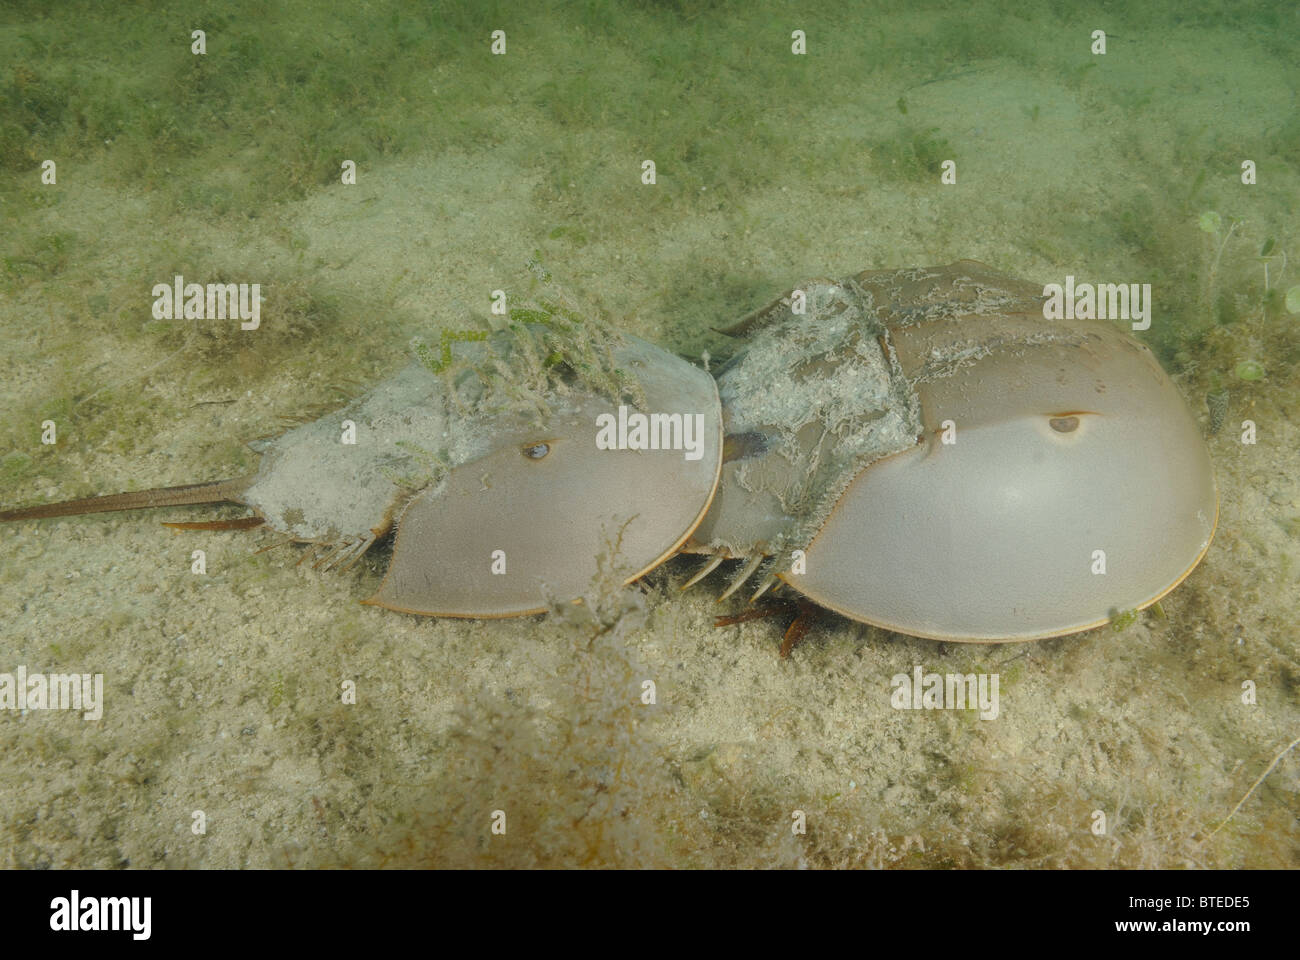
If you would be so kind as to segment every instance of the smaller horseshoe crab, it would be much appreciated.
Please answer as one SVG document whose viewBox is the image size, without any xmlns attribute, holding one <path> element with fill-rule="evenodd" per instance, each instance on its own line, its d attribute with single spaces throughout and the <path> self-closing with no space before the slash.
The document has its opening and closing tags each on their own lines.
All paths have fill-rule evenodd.
<svg viewBox="0 0 1300 960">
<path fill-rule="evenodd" d="M 1029 640 L 1082 631 L 1105 623 L 1117 612 L 1147 607 L 1179 584 L 1205 555 L 1217 522 L 1217 496 L 1209 454 L 1182 397 L 1146 347 L 1108 322 L 1045 320 L 1040 289 L 973 261 L 939 267 L 864 272 L 843 282 L 814 279 L 724 331 L 748 340 L 718 375 L 726 434 L 723 475 L 716 502 L 685 550 L 712 556 L 687 587 L 731 557 L 748 561 L 722 596 L 726 598 L 767 564 L 752 601 L 778 581 L 817 604 L 856 620 L 915 636 L 962 641 Z M 783 645 L 783 655 L 798 636 L 798 620 Z"/>
<path fill-rule="evenodd" d="M 507 617 L 545 612 L 551 601 L 580 598 L 603 567 L 629 583 L 675 554 L 709 508 L 721 468 L 720 410 L 715 383 L 706 372 L 644 341 L 583 321 L 570 309 L 547 303 L 544 309 L 516 310 L 508 327 L 495 333 L 443 333 L 440 355 L 426 349 L 418 361 L 344 408 L 257 446 L 263 457 L 255 476 L 1 511 L 0 522 L 185 504 L 233 502 L 252 507 L 256 515 L 238 520 L 168 524 L 179 528 L 226 529 L 268 524 L 287 538 L 326 550 L 315 566 L 346 569 L 395 526 L 396 540 L 385 578 L 369 603 L 415 614 L 460 617 Z M 598 444 L 600 422 L 617 419 L 626 444 Z"/>
</svg>

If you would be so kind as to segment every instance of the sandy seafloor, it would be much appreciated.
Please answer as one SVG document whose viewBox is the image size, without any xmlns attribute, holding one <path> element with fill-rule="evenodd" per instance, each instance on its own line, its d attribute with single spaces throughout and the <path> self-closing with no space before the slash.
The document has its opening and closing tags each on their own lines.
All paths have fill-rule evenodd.
<svg viewBox="0 0 1300 960">
<path fill-rule="evenodd" d="M 1230 391 L 1226 423 L 1208 440 L 1222 496 L 1218 533 L 1205 561 L 1162 605 L 1129 626 L 1027 644 L 972 646 L 908 638 L 827 615 L 787 662 L 776 657 L 783 619 L 713 628 L 722 575 L 679 595 L 695 563 L 678 559 L 648 577 L 618 626 L 604 633 L 560 617 L 496 621 L 426 619 L 358 605 L 377 586 L 386 551 L 344 576 L 296 568 L 297 546 L 253 554 L 272 532 L 172 533 L 158 521 L 239 515 L 237 508 L 185 508 L 0 526 L 0 669 L 103 672 L 107 705 L 99 723 L 60 712 L 0 713 L 0 848 L 9 867 L 230 867 L 414 865 L 899 866 L 1295 866 L 1300 860 L 1300 755 L 1286 756 L 1219 833 L 1213 831 L 1300 726 L 1300 403 L 1294 316 L 1251 306 L 1260 296 L 1258 246 L 1268 236 L 1292 258 L 1280 286 L 1300 284 L 1297 160 L 1267 153 L 1267 131 L 1295 118 L 1295 74 L 1248 36 L 1202 26 L 1113 41 L 1105 85 L 995 58 L 871 76 L 791 116 L 812 152 L 922 118 L 956 149 L 958 186 L 885 178 L 869 167 L 767 170 L 759 183 L 693 185 L 667 162 L 655 187 L 640 185 L 640 145 L 600 127 L 562 128 L 530 108 L 500 104 L 500 142 L 367 163 L 356 187 L 324 186 L 249 221 L 161 211 L 148 193 L 100 183 L 94 161 L 61 167 L 57 202 L 4 212 L 40 233 L 76 235 L 82 272 L 11 283 L 0 307 L 0 410 L 33 420 L 3 456 L 39 458 L 40 469 L 5 481 L 7 505 L 240 475 L 257 462 L 240 444 L 400 368 L 414 339 L 485 314 L 488 290 L 517 288 L 535 251 L 566 290 L 603 306 L 620 326 L 696 360 L 730 349 L 714 331 L 805 278 L 973 257 L 1028 279 L 1153 280 L 1136 255 L 1151 230 L 1204 264 L 1218 249 L 1196 220 L 1208 208 L 1245 221 L 1220 258 L 1217 282 L 1241 285 L 1240 318 L 1187 345 L 1170 369 L 1199 420 L 1216 385 Z M 267 283 L 266 297 L 334 296 L 340 308 L 288 331 L 270 314 L 256 338 L 178 327 L 150 334 L 148 289 L 178 266 L 200 283 L 217 273 Z M 891 709 L 888 680 L 913 669 L 1001 674 L 1001 716 Z M 1191 190 L 1164 159 L 1176 143 L 1221 166 L 1182 220 L 1151 199 Z M 76 383 L 54 453 L 37 444 L 42 405 L 55 380 Z M 559 138 L 579 138 L 586 167 L 549 169 L 536 158 Z M 1261 184 L 1243 188 L 1232 170 L 1245 150 L 1259 163 Z M 1246 358 L 1264 363 L 1266 377 L 1246 382 L 1231 373 Z M 133 401 L 126 423 L 99 406 L 103 396 Z M 191 550 L 207 550 L 207 575 L 190 574 Z M 657 706 L 637 701 L 644 678 L 657 684 Z M 507 810 L 507 835 L 489 834 L 494 809 Z M 1258 424 L 1258 444 L 1239 442 L 1244 418 Z M 340 704 L 342 681 L 357 682 L 358 703 Z M 673 202 L 642 210 L 652 190 L 669 191 Z M 794 809 L 807 812 L 808 834 L 791 835 Z M 1125 210 L 1155 215 L 1119 230 Z M 1241 702 L 1246 680 L 1257 684 L 1257 704 Z M 195 810 L 206 814 L 206 834 L 190 831 Z M 229 177 L 257 176 L 230 157 Z M 1158 312 L 1153 327 L 1192 321 Z"/>
</svg>

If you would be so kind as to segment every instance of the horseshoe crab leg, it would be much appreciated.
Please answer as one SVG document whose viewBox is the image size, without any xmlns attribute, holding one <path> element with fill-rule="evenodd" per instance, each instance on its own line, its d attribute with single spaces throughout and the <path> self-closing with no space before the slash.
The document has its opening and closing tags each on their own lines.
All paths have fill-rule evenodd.
<svg viewBox="0 0 1300 960">
<path fill-rule="evenodd" d="M 375 536 L 365 536 L 345 543 L 339 550 L 322 565 L 321 570 L 326 571 L 337 570 L 341 572 L 349 568 L 366 550 L 375 540 Z"/>
<path fill-rule="evenodd" d="M 718 554 L 704 564 L 699 571 L 684 584 L 679 588 L 683 591 L 695 585 L 715 570 L 728 558 L 722 554 Z"/>
<path fill-rule="evenodd" d="M 762 582 L 758 588 L 749 599 L 749 603 L 754 603 L 773 586 L 778 582 L 777 578 L 773 575 L 769 574 Z"/>
<path fill-rule="evenodd" d="M 755 572 L 767 558 L 759 552 L 745 566 L 737 577 L 726 590 L 718 597 L 718 602 L 725 600 L 738 590 Z"/>
<path fill-rule="evenodd" d="M 331 567 L 335 557 L 340 555 L 352 546 L 352 541 L 348 540 L 344 540 L 335 545 L 331 548 L 312 564 L 312 569 L 322 569 L 327 570 Z"/>
<path fill-rule="evenodd" d="M 370 535 L 361 539 L 352 550 L 350 557 L 338 568 L 340 572 L 345 572 L 358 562 L 373 544 L 377 541 L 378 537 L 374 535 Z"/>
</svg>

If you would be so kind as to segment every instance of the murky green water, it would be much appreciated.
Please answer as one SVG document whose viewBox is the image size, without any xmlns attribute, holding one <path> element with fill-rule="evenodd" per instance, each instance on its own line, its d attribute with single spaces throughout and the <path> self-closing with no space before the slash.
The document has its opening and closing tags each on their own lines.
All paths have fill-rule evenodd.
<svg viewBox="0 0 1300 960">
<path fill-rule="evenodd" d="M 804 279 L 971 257 L 1030 280 L 1151 283 L 1151 344 L 1206 427 L 1222 496 L 1218 535 L 1204 563 L 1153 612 L 1122 627 L 1027 645 L 967 646 L 911 639 L 828 616 L 786 663 L 776 658 L 783 620 L 713 628 L 715 587 L 676 591 L 694 566 L 680 560 L 648 578 L 648 594 L 604 597 L 589 620 L 435 621 L 357 605 L 378 583 L 384 556 L 342 577 L 312 573 L 268 533 L 164 531 L 158 519 L 211 517 L 203 508 L 56 520 L 0 527 L 0 671 L 104 673 L 103 719 L 52 711 L 0 711 L 6 734 L 0 800 L 11 866 L 479 865 L 1294 866 L 1296 755 L 1285 757 L 1222 830 L 1209 836 L 1299 729 L 1300 345 L 1287 294 L 1299 284 L 1300 119 L 1290 38 L 1300 33 L 1295 5 L 1172 4 L 1123 14 L 1084 7 L 1062 16 L 1029 4 L 884 7 L 667 3 L 512 6 L 294 5 L 288 13 L 245 2 L 177 12 L 30 3 L 0 12 L 0 196 L 4 219 L 0 281 L 0 502 L 10 505 L 247 474 L 258 460 L 243 444 L 336 405 L 403 365 L 413 343 L 487 318 L 493 290 L 521 290 L 536 256 L 565 288 L 627 329 L 703 363 L 735 349 L 717 330 Z M 892 709 L 889 679 L 918 667 L 941 673 L 999 673 L 1000 716 Z M 152 289 L 178 275 L 194 281 L 262 284 L 261 327 L 154 316 Z M 508 833 L 490 834 L 494 809 L 507 810 Z M 790 833 L 793 809 L 806 811 L 807 834 Z M 655 680 L 657 704 L 640 702 L 643 680 Z"/>
</svg>

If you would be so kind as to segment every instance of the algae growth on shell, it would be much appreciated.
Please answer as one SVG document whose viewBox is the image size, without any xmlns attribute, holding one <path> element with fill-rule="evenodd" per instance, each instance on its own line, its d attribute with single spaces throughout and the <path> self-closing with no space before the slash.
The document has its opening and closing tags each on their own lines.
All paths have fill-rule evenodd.
<svg viewBox="0 0 1300 960">
<path fill-rule="evenodd" d="M 257 476 L 246 492 L 247 501 L 277 528 L 299 540 L 326 542 L 365 537 L 376 529 L 386 528 L 411 492 L 442 483 L 448 471 L 486 455 L 503 434 L 541 426 L 546 417 L 576 410 L 576 398 L 587 391 L 614 404 L 644 397 L 633 363 L 618 363 L 615 351 L 627 351 L 627 339 L 597 322 L 565 317 L 544 308 L 517 308 L 509 325 L 499 330 L 445 331 L 436 349 L 422 344 L 408 367 L 343 408 L 275 438 L 250 444 L 264 456 Z"/>
</svg>

